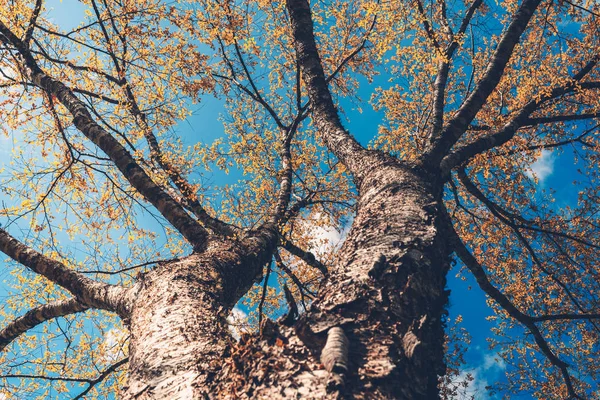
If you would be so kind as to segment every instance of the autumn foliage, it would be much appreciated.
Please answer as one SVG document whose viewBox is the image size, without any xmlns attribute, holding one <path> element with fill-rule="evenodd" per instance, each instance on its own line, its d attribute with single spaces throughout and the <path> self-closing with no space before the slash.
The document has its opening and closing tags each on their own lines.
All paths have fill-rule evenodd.
<svg viewBox="0 0 600 400">
<path fill-rule="evenodd" d="M 260 279 L 242 298 L 251 315 L 237 328 L 252 336 L 266 317 L 277 318 L 294 304 L 300 314 L 306 311 L 335 260 L 340 245 L 322 238 L 350 230 L 359 195 L 352 163 L 342 158 L 316 122 L 314 92 L 299 56 L 287 1 L 137 0 L 28 1 L 0 0 L 0 249 L 14 260 L 2 264 L 0 343 L 0 398 L 110 398 L 126 384 L 129 333 L 110 294 L 114 287 L 134 288 L 148 271 L 172 259 L 206 250 L 207 237 L 218 234 L 236 240 L 267 225 L 276 230 L 276 240 Z M 453 1 L 328 0 L 310 2 L 315 38 L 327 86 L 343 123 L 361 144 L 428 171 L 442 187 L 440 219 L 446 223 L 448 247 L 459 263 L 449 271 L 475 280 L 488 297 L 496 327 L 490 343 L 507 364 L 507 380 L 496 388 L 507 396 L 528 391 L 538 398 L 600 397 L 600 258 L 599 181 L 600 133 L 600 3 L 596 1 Z M 464 349 L 454 345 L 469 336 L 460 326 L 448 334 L 448 378 L 441 378 L 445 398 L 458 396 L 452 379 L 460 374 Z M 549 153 L 569 170 L 549 188 L 530 172 L 532 163 Z M 78 294 L 92 285 L 103 285 L 106 297 Z M 380 120 L 361 121 L 363 109 Z M 36 319 L 34 324 L 18 320 L 23 315 Z"/>
</svg>

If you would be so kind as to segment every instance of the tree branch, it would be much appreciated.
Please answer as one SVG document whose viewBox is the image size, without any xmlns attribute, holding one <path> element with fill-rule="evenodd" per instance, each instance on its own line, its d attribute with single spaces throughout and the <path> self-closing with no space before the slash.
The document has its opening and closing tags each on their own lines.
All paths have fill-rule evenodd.
<svg viewBox="0 0 600 400">
<path fill-rule="evenodd" d="M 531 317 L 532 320 L 536 322 L 548 321 L 559 320 L 583 320 L 600 319 L 600 314 L 592 314 L 594 313 L 586 314 L 573 314 L 561 313 L 563 314 L 546 315 Z"/>
<path fill-rule="evenodd" d="M 36 2 L 25 33 L 23 39 L 25 46 L 29 47 L 32 37 L 35 26 L 40 13 L 43 0 L 36 0 Z"/>
<path fill-rule="evenodd" d="M 267 271 L 265 275 L 262 290 L 260 301 L 259 303 L 257 313 L 258 311 L 258 322 L 259 328 L 262 332 L 263 309 L 266 298 L 268 287 L 268 281 L 270 276 L 271 270 L 271 265 L 270 262 L 267 266 Z"/>
<path fill-rule="evenodd" d="M 243 69 L 245 75 L 252 88 L 254 95 L 255 100 L 261 104 L 271 116 L 277 125 L 281 129 L 285 131 L 286 127 L 283 123 L 280 118 L 270 104 L 264 100 L 252 77 L 244 59 L 238 44 L 237 40 L 234 40 L 234 46 L 236 54 L 241 65 Z"/>
<path fill-rule="evenodd" d="M 439 51 L 441 47 L 436 38 L 435 33 L 432 28 L 428 18 L 423 7 L 421 0 L 415 0 L 417 6 L 417 10 L 419 14 L 421 24 L 422 24 L 426 34 L 435 49 Z"/>
<path fill-rule="evenodd" d="M 596 113 L 591 113 L 571 114 L 542 117 L 528 118 L 525 122 L 525 126 L 534 125 L 555 123 L 560 122 L 566 122 L 583 120 L 596 118 L 600 118 L 600 112 L 594 112 Z"/>
<path fill-rule="evenodd" d="M 291 279 L 298 289 L 300 291 L 302 303 L 306 310 L 306 304 L 304 299 L 305 295 L 312 299 L 314 299 L 315 294 L 306 288 L 306 287 L 287 265 L 286 266 L 281 257 L 278 251 L 275 251 L 274 255 L 276 266 L 280 269 Z"/>
<path fill-rule="evenodd" d="M 498 220 L 509 227 L 514 233 L 518 240 L 525 249 L 538 269 L 548 276 L 561 288 L 577 309 L 586 314 L 587 312 L 564 282 L 557 277 L 555 273 L 546 268 L 540 259 L 532 246 L 519 230 L 520 226 L 514 223 L 506 217 L 501 214 L 502 210 L 497 205 L 487 198 L 469 178 L 463 168 L 458 171 L 458 176 L 461 182 L 467 190 L 471 194 L 485 205 Z"/>
<path fill-rule="evenodd" d="M 518 130 L 522 127 L 526 125 L 529 120 L 530 115 L 537 110 L 539 106 L 549 100 L 554 99 L 579 89 L 600 89 L 600 81 L 580 82 L 600 61 L 600 54 L 597 54 L 576 74 L 572 76 L 571 80 L 565 85 L 555 87 L 547 94 L 538 99 L 531 100 L 520 109 L 516 114 L 502 129 L 479 138 L 472 142 L 462 146 L 444 157 L 440 164 L 442 175 L 447 176 L 450 170 L 477 155 L 491 149 L 502 145 L 512 139 Z"/>
<path fill-rule="evenodd" d="M 281 165 L 282 163 L 280 174 L 281 177 L 279 183 L 280 187 L 278 192 L 277 199 L 271 219 L 273 223 L 277 224 L 284 218 L 290 201 L 292 190 L 293 164 L 292 166 L 291 142 L 297 126 L 295 123 L 292 127 L 285 131 L 281 154 Z"/>
<path fill-rule="evenodd" d="M 123 365 L 129 361 L 129 358 L 125 358 L 121 360 L 110 366 L 100 373 L 100 374 L 97 378 L 90 380 L 86 380 L 89 385 L 85 390 L 72 399 L 77 400 L 84 398 L 84 396 L 92 390 L 94 386 L 101 382 L 112 373 L 116 371 L 119 367 Z"/>
<path fill-rule="evenodd" d="M 281 238 L 282 247 L 286 250 L 291 254 L 304 261 L 310 266 L 319 270 L 324 276 L 328 276 L 328 270 L 326 266 L 318 260 L 316 258 L 312 252 L 306 251 L 300 248 L 291 242 L 283 238 Z"/>
<path fill-rule="evenodd" d="M 360 181 L 365 165 L 361 162 L 372 153 L 365 149 L 343 128 L 326 81 L 321 60 L 317 48 L 314 35 L 310 6 L 307 0 L 287 0 L 286 4 L 290 17 L 295 46 L 299 64 L 301 68 L 311 104 L 314 122 L 327 147 L 348 169 L 353 176 Z"/>
<path fill-rule="evenodd" d="M 480 288 L 489 296 L 493 299 L 512 317 L 524 325 L 532 334 L 536 343 L 542 352 L 554 366 L 559 368 L 566 384 L 569 395 L 573 398 L 582 399 L 575 391 L 573 386 L 571 377 L 568 371 L 568 365 L 557 356 L 554 353 L 535 324 L 531 317 L 524 314 L 514 306 L 507 297 L 491 284 L 483 268 L 471 253 L 466 247 L 452 226 L 448 214 L 444 215 L 449 224 L 448 227 L 451 242 L 456 253 L 471 272 L 475 278 Z"/>
<path fill-rule="evenodd" d="M 113 64 L 119 76 L 121 77 L 117 83 L 123 90 L 126 98 L 129 104 L 129 110 L 142 130 L 144 136 L 150 148 L 150 157 L 152 161 L 161 168 L 168 177 L 171 182 L 179 191 L 183 197 L 178 199 L 176 196 L 171 196 L 177 201 L 192 212 L 204 226 L 209 228 L 214 232 L 226 235 L 232 235 L 237 231 L 234 227 L 219 220 L 209 215 L 200 203 L 192 186 L 181 173 L 179 168 L 171 163 L 164 156 L 157 139 L 149 125 L 147 115 L 140 109 L 131 85 L 128 81 L 124 67 L 119 64 L 119 58 L 109 49 L 112 49 L 110 36 L 101 17 L 100 12 L 95 1 L 92 1 L 93 8 L 102 31 L 105 40 L 109 47 L 108 53 L 110 53 Z M 113 19 L 110 18 L 113 29 L 124 43 L 124 38 L 117 29 Z M 108 6 L 106 10 L 110 13 Z"/>
<path fill-rule="evenodd" d="M 598 124 L 587 130 L 581 134 L 573 138 L 551 143 L 535 145 L 532 145 L 525 148 L 526 151 L 532 151 L 540 149 L 548 149 L 555 148 L 575 143 L 579 143 L 584 146 L 594 148 L 596 146 L 585 141 L 583 139 L 588 136 L 593 132 L 600 127 L 600 124 Z M 512 151 L 500 152 L 499 154 L 500 156 L 507 155 L 511 155 L 517 153 L 522 150 L 510 150 Z"/>
<path fill-rule="evenodd" d="M 375 15 L 372 22 L 365 35 L 360 45 L 354 50 L 346 57 L 342 61 L 330 75 L 326 79 L 326 83 L 328 83 L 335 78 L 348 63 L 358 54 L 365 48 L 368 41 L 368 39 L 376 24 L 377 19 L 377 15 Z"/>
<path fill-rule="evenodd" d="M 13 259 L 36 273 L 41 275 L 72 293 L 79 303 L 85 306 L 104 309 L 122 314 L 127 314 L 127 306 L 125 302 L 126 289 L 122 287 L 103 283 L 90 279 L 79 273 L 70 269 L 65 265 L 46 256 L 34 250 L 20 242 L 4 230 L 0 228 L 0 250 Z"/>
<path fill-rule="evenodd" d="M 442 131 L 445 101 L 445 93 L 447 84 L 451 61 L 455 51 L 458 47 L 459 43 L 452 34 L 452 42 L 444 52 L 445 59 L 440 63 L 434 84 L 433 121 L 432 130 L 430 139 L 431 143 L 435 143 Z M 475 0 L 468 9 L 459 29 L 459 35 L 463 35 L 467 28 L 475 11 L 482 4 L 483 0 Z"/>
<path fill-rule="evenodd" d="M 70 299 L 57 301 L 36 307 L 11 322 L 0 331 L 0 351 L 4 350 L 11 342 L 24 333 L 38 325 L 55 318 L 64 316 L 84 311 L 89 308 L 82 304 L 77 299 L 72 298 Z"/>
<path fill-rule="evenodd" d="M 541 0 L 524 0 L 500 40 L 492 58 L 476 87 L 443 130 L 440 137 L 424 157 L 430 165 L 437 165 L 462 135 L 498 84 L 510 59 L 515 47 L 526 28 Z"/>
<path fill-rule="evenodd" d="M 205 246 L 208 233 L 199 223 L 189 216 L 183 208 L 157 185 L 135 161 L 129 152 L 112 136 L 103 128 L 94 121 L 84 103 L 75 96 L 70 88 L 46 74 L 38 65 L 31 53 L 24 45 L 7 27 L 4 23 L 0 22 L 0 41 L 9 46 L 14 46 L 23 58 L 26 66 L 29 70 L 30 78 L 36 86 L 55 96 L 67 109 L 72 114 L 75 126 L 89 139 L 107 154 L 123 175 L 132 185 L 139 192 L 171 223 L 196 250 L 200 250 Z"/>
</svg>

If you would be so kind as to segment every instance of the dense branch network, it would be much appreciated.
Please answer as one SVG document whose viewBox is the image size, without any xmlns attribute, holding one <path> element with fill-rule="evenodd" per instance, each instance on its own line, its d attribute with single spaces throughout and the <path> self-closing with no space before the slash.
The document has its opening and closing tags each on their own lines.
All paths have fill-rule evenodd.
<svg viewBox="0 0 600 400">
<path fill-rule="evenodd" d="M 401 39 L 387 25 L 389 16 L 380 14 L 388 2 L 372 3 L 351 49 L 339 60 L 327 53 L 319 27 L 326 19 L 313 15 L 321 7 L 304 0 L 287 0 L 276 40 L 287 49 L 281 51 L 285 67 L 272 75 L 261 73 L 255 58 L 272 43 L 255 43 L 250 22 L 244 23 L 237 5 L 201 2 L 209 11 L 222 10 L 215 18 L 190 18 L 208 32 L 218 65 L 207 74 L 225 89 L 239 94 L 233 103 L 257 115 L 244 121 L 243 111 L 235 110 L 232 126 L 239 129 L 242 143 L 239 153 L 269 171 L 261 176 L 272 180 L 264 208 L 249 229 L 217 218 L 202 202 L 184 167 L 177 165 L 160 139 L 160 124 L 151 115 L 133 71 L 144 69 L 136 63 L 128 24 L 121 24 L 108 1 L 90 1 L 94 21 L 65 34 L 42 24 L 43 0 L 36 0 L 21 35 L 0 19 L 0 40 L 6 53 L 15 60 L 20 77 L 12 77 L 1 71 L 10 86 L 39 90 L 69 156 L 67 166 L 59 170 L 33 212 L 43 205 L 66 174 L 78 164 L 113 179 L 85 157 L 82 149 L 68 137 L 65 114 L 75 127 L 106 155 L 87 155 L 88 159 L 116 168 L 124 179 L 192 246 L 195 254 L 202 254 L 214 243 L 227 243 L 230 248 L 248 248 L 265 260 L 275 259 L 266 269 L 258 301 L 258 322 L 262 329 L 270 275 L 277 266 L 300 293 L 302 305 L 318 296 L 276 250 L 278 246 L 328 279 L 331 269 L 312 252 L 296 243 L 295 224 L 315 210 L 323 210 L 327 204 L 340 209 L 353 207 L 353 202 L 335 198 L 335 191 L 327 187 L 327 172 L 314 180 L 306 170 L 321 168 L 322 160 L 307 162 L 306 149 L 312 149 L 301 136 L 314 134 L 339 161 L 358 188 L 377 166 L 402 165 L 421 172 L 440 188 L 447 184 L 458 208 L 476 222 L 479 210 L 460 204 L 466 193 L 479 201 L 494 218 L 512 232 L 525 257 L 557 286 L 576 312 L 528 313 L 494 284 L 449 215 L 444 216 L 453 250 L 474 276 L 481 289 L 530 332 L 541 353 L 560 371 L 569 397 L 580 398 L 570 366 L 554 350 L 541 325 L 553 321 L 584 321 L 597 329 L 598 311 L 585 306 L 573 284 L 549 268 L 540 255 L 543 249 L 527 235 L 542 236 L 560 256 L 577 265 L 563 241 L 597 251 L 600 245 L 576 233 L 558 232 L 544 221 L 534 221 L 489 199 L 466 172 L 486 153 L 501 161 L 575 143 L 592 152 L 599 147 L 593 139 L 598 124 L 571 136 L 518 145 L 519 133 L 598 120 L 598 109 L 577 100 L 584 93 L 597 93 L 600 88 L 597 71 L 600 54 L 589 54 L 579 67 L 567 68 L 572 75 L 561 77 L 505 113 L 505 94 L 517 89 L 507 89 L 509 75 L 525 67 L 512 65 L 519 46 L 533 29 L 531 22 L 553 4 L 537 0 L 525 0 L 514 6 L 483 70 L 477 70 L 473 28 L 478 15 L 487 12 L 488 5 L 483 0 L 473 0 L 451 18 L 447 3 L 416 1 L 405 7 L 421 37 L 414 42 L 430 51 L 434 76 L 422 85 L 431 100 L 419 117 L 426 144 L 422 152 L 406 157 L 414 162 L 363 146 L 342 124 L 337 97 L 345 91 L 336 87 L 363 62 L 361 56 L 376 58 L 370 46 L 387 33 L 400 43 Z M 31 328 L 50 320 L 94 308 L 112 310 L 127 318 L 129 289 L 92 280 L 61 263 L 34 250 L 0 229 L 0 249 L 16 261 L 69 291 L 74 297 L 33 308 L 0 330 L 0 350 Z M 107 69 L 67 59 L 36 35 L 36 30 L 106 57 Z M 56 67 L 92 77 L 112 89 L 108 93 L 64 80 Z M 81 398 L 129 360 L 123 359 L 100 373 L 96 379 L 72 379 L 90 385 L 75 398 Z M 134 122 L 117 126 L 107 118 L 104 106 L 123 110 Z M 287 321 L 292 325 L 299 313 L 292 293 L 284 283 L 283 287 L 290 311 Z M 470 76 L 460 83 L 465 54 L 472 59 Z M 93 28 L 99 36 L 89 43 L 78 38 L 77 34 Z M 490 117 L 488 108 L 499 98 L 497 121 Z M 106 273 L 114 275 L 155 263 L 146 263 Z M 201 36 L 204 32 L 181 22 L 182 29 Z M 140 129 L 143 145 L 126 130 Z M 576 4 L 566 2 L 581 12 L 595 13 Z M 261 243 L 267 252 L 255 251 L 256 243 Z M 134 202 L 141 200 L 124 189 Z M 465 39 L 470 35 L 472 42 L 469 50 Z M 264 52 L 265 59 L 280 56 Z M 453 179 L 456 175 L 461 185 L 458 189 Z M 246 12 L 260 15 L 251 6 Z M 240 275 L 252 273 L 236 268 Z M 288 78 L 288 91 L 281 87 Z M 350 188 L 347 198 L 356 195 Z M 412 132 L 400 132 L 404 138 Z M 453 28 L 452 20 L 461 22 Z"/>
</svg>

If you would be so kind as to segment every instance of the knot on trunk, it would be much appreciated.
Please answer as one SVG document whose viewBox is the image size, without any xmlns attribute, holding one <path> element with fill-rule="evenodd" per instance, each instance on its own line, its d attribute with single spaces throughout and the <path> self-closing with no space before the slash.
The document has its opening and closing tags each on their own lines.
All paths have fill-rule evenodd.
<svg viewBox="0 0 600 400">
<path fill-rule="evenodd" d="M 348 369 L 348 354 L 349 342 L 342 328 L 338 327 L 334 327 L 329 329 L 326 343 L 321 354 L 321 361 L 328 372 L 339 373 L 345 373 Z"/>
</svg>

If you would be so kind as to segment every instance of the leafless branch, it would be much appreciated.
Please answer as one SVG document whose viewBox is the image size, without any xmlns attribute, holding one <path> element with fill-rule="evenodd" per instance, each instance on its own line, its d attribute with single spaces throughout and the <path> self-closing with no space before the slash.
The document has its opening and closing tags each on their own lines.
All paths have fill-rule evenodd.
<svg viewBox="0 0 600 400">
<path fill-rule="evenodd" d="M 324 275 L 322 276 L 328 276 L 328 270 L 326 266 L 318 260 L 316 258 L 312 252 L 304 250 L 300 248 L 291 242 L 283 238 L 281 239 L 282 247 L 286 250 L 291 254 L 297 257 L 307 263 L 308 265 L 317 269 Z"/>
<path fill-rule="evenodd" d="M 72 399 L 74 400 L 78 400 L 83 398 L 88 393 L 98 384 L 107 378 L 111 374 L 117 370 L 120 367 L 128 362 L 130 358 L 125 358 L 121 360 L 110 366 L 100 373 L 100 374 L 97 378 L 86 381 L 89 385 L 85 390 Z"/>
</svg>

